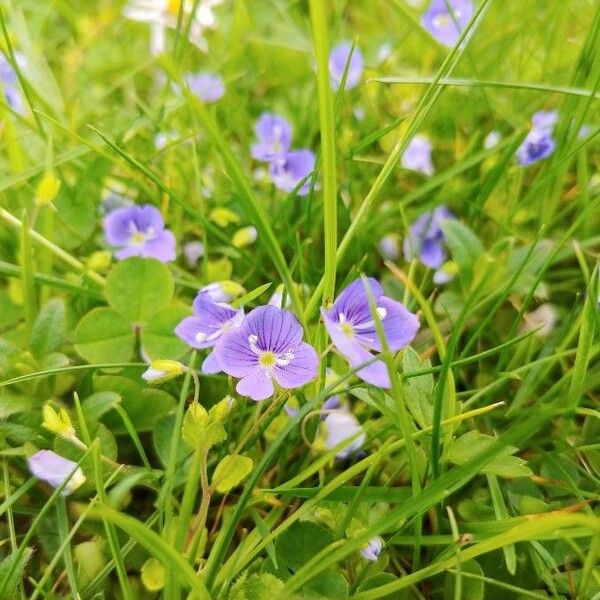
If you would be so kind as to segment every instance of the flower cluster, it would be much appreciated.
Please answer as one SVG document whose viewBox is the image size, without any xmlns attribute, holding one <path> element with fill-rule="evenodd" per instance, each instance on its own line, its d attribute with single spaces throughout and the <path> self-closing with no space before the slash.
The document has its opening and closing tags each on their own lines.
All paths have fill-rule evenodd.
<svg viewBox="0 0 600 600">
<path fill-rule="evenodd" d="M 319 360 L 314 348 L 302 340 L 303 331 L 295 316 L 291 312 L 271 304 L 257 307 L 245 315 L 242 308 L 237 309 L 221 301 L 217 301 L 202 289 L 193 303 L 194 315 L 183 319 L 175 329 L 176 334 L 191 347 L 199 349 L 213 348 L 201 367 L 204 373 L 216 373 L 222 371 L 240 380 L 236 388 L 239 393 L 258 401 L 271 397 L 275 392 L 274 382 L 286 390 L 301 387 L 316 377 Z M 376 330 L 376 324 L 370 309 L 369 296 L 362 280 L 357 279 L 342 291 L 331 307 L 322 311 L 325 326 L 334 345 L 353 368 L 360 367 L 356 375 L 371 384 L 386 388 L 391 387 L 386 365 L 374 357 L 371 351 L 382 352 L 382 346 Z M 414 338 L 419 326 L 418 318 L 400 303 L 384 295 L 380 284 L 373 279 L 367 279 L 368 285 L 388 348 L 394 352 L 407 345 Z M 357 424 L 355 418 L 345 410 L 331 419 L 332 423 L 341 419 L 344 431 Z"/>
<path fill-rule="evenodd" d="M 556 145 L 553 135 L 553 129 L 558 119 L 558 115 L 557 111 L 538 111 L 532 117 L 531 129 L 517 150 L 516 155 L 517 162 L 524 167 L 535 163 L 548 157 L 554 152 Z"/>
<path fill-rule="evenodd" d="M 426 12 L 422 15 L 421 24 L 431 35 L 435 39 L 441 44 L 448 47 L 452 47 L 456 44 L 472 17 L 474 12 L 474 7 L 471 0 L 432 0 Z"/>
<path fill-rule="evenodd" d="M 291 192 L 299 186 L 297 193 L 300 197 L 308 194 L 310 187 L 310 174 L 314 171 L 315 161 L 315 156 L 313 152 L 307 149 L 291 150 L 292 134 L 292 127 L 283 117 L 270 113 L 262 113 L 256 123 L 255 131 L 257 142 L 252 145 L 251 154 L 254 159 L 269 163 L 269 174 L 272 181 L 277 188 L 287 193 Z"/>
</svg>

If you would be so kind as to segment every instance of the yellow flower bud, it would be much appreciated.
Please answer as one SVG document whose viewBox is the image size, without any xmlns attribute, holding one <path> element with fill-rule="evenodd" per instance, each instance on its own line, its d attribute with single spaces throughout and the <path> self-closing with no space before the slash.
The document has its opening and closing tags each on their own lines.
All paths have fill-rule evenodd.
<svg viewBox="0 0 600 600">
<path fill-rule="evenodd" d="M 61 183 L 60 179 L 57 178 L 51 170 L 47 170 L 38 183 L 35 195 L 35 203 L 39 206 L 45 206 L 51 203 L 57 196 Z"/>
<path fill-rule="evenodd" d="M 240 217 L 238 214 L 227 208 L 222 207 L 218 207 L 213 209 L 210 213 L 209 218 L 216 223 L 219 227 L 226 227 L 232 223 L 237 223 L 240 221 Z"/>
<path fill-rule="evenodd" d="M 158 359 L 151 362 L 149 367 L 142 375 L 143 379 L 152 384 L 157 384 L 165 382 L 175 378 L 182 374 L 185 370 L 184 365 L 177 361 L 166 359 Z"/>
<path fill-rule="evenodd" d="M 71 438 L 75 437 L 75 431 L 70 419 L 69 415 L 65 409 L 62 406 L 57 413 L 49 403 L 43 406 L 43 427 L 56 434 L 66 438 Z"/>
<path fill-rule="evenodd" d="M 105 251 L 95 251 L 88 257 L 87 261 L 87 265 L 90 270 L 98 272 L 105 272 L 109 268 L 112 258 L 111 252 L 103 250 Z"/>
<path fill-rule="evenodd" d="M 235 232 L 232 238 L 232 244 L 236 247 L 241 248 L 252 244 L 257 238 L 257 232 L 256 228 L 252 226 L 248 226 L 240 229 Z"/>
</svg>

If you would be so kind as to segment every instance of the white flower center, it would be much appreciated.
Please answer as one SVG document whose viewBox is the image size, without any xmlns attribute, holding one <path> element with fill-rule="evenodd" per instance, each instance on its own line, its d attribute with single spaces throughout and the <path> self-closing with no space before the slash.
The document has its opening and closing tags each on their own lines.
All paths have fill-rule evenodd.
<svg viewBox="0 0 600 600">
<path fill-rule="evenodd" d="M 248 339 L 250 349 L 258 358 L 258 364 L 266 371 L 271 371 L 276 366 L 287 366 L 294 360 L 295 356 L 293 350 L 289 348 L 281 354 L 276 354 L 275 352 L 266 350 L 266 351 L 261 350 L 257 345 L 258 338 L 255 334 L 251 334 Z"/>
</svg>

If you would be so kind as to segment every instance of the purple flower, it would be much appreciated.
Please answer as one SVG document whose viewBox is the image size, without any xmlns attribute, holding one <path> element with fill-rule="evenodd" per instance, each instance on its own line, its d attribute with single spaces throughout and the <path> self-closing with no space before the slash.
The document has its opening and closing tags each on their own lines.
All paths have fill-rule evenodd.
<svg viewBox="0 0 600 600">
<path fill-rule="evenodd" d="M 558 119 L 558 113 L 555 109 L 550 111 L 539 111 L 534 114 L 531 119 L 532 123 L 531 129 L 517 150 L 516 154 L 517 162 L 522 166 L 528 166 L 548 157 L 555 151 L 556 143 L 553 137 L 553 129 Z"/>
<path fill-rule="evenodd" d="M 340 87 L 352 47 L 351 41 L 342 41 L 331 49 L 329 57 L 329 63 L 330 79 L 332 88 L 336 91 Z M 348 90 L 354 88 L 359 84 L 364 68 L 364 62 L 362 54 L 359 48 L 355 46 L 349 62 L 345 84 L 345 89 Z"/>
<path fill-rule="evenodd" d="M 315 164 L 315 155 L 310 150 L 302 149 L 288 152 L 283 157 L 273 160 L 270 165 L 269 170 L 270 177 L 277 188 L 285 192 L 290 193 L 303 181 L 305 182 L 299 189 L 297 193 L 300 196 L 304 196 L 309 193 L 310 185 L 310 180 L 309 175 L 313 172 Z"/>
<path fill-rule="evenodd" d="M 326 431 L 325 447 L 329 450 L 346 440 L 355 438 L 350 442 L 336 454 L 336 458 L 343 459 L 354 453 L 362 447 L 365 442 L 366 437 L 362 427 L 354 415 L 346 409 L 337 409 L 330 412 L 324 419 L 324 424 Z"/>
<path fill-rule="evenodd" d="M 194 316 L 184 318 L 175 329 L 176 335 L 194 349 L 203 349 L 213 347 L 224 332 L 240 326 L 244 317 L 244 312 L 242 308 L 236 309 L 224 303 L 216 303 L 211 301 L 206 294 L 200 294 L 194 299 L 193 306 Z M 202 371 L 209 374 L 221 371 L 212 351 L 206 358 L 202 365 Z"/>
<path fill-rule="evenodd" d="M 266 399 L 274 394 L 273 379 L 283 388 L 288 389 L 300 387 L 317 377 L 319 359 L 313 347 L 302 341 L 303 330 L 294 316 L 290 312 L 271 306 L 262 306 L 252 310 L 243 321 L 240 327 L 227 332 L 218 339 L 214 352 L 221 369 L 230 375 L 240 379 L 236 387 L 238 393 L 258 401 Z"/>
<path fill-rule="evenodd" d="M 360 553 L 363 558 L 370 561 L 374 561 L 378 560 L 380 554 L 383 548 L 384 543 L 381 537 L 377 536 L 378 537 L 373 538 L 364 546 L 360 549 Z"/>
<path fill-rule="evenodd" d="M 239 284 L 230 280 L 225 280 L 223 281 L 213 282 L 202 287 L 199 291 L 197 297 L 204 296 L 216 303 L 228 302 L 234 298 L 246 292 L 245 289 Z"/>
<path fill-rule="evenodd" d="M 85 482 L 85 477 L 81 469 L 76 463 L 61 456 L 50 450 L 40 450 L 27 459 L 28 466 L 33 475 L 39 479 L 46 482 L 53 487 L 56 488 L 66 482 L 61 494 L 65 496 L 72 493 Z"/>
<path fill-rule="evenodd" d="M 277 115 L 269 113 L 262 113 L 256 122 L 255 129 L 256 136 L 258 141 L 251 148 L 251 154 L 254 159 L 269 162 L 286 154 L 291 147 L 292 135 L 292 129 L 290 124 L 283 118 Z"/>
<path fill-rule="evenodd" d="M 532 129 L 547 129 L 552 130 L 554 126 L 558 120 L 558 111 L 554 110 L 548 111 L 539 111 L 534 114 L 531 119 L 532 123 Z"/>
<path fill-rule="evenodd" d="M 516 153 L 517 162 L 524 167 L 533 164 L 550 156 L 555 150 L 556 144 L 550 129 L 544 128 L 532 128 L 517 150 Z"/>
<path fill-rule="evenodd" d="M 205 72 L 201 72 L 196 74 L 187 74 L 186 80 L 191 92 L 195 94 L 201 100 L 206 103 L 212 103 L 217 101 L 225 94 L 225 85 L 220 75 L 215 73 Z"/>
<path fill-rule="evenodd" d="M 407 262 L 417 257 L 425 266 L 436 269 L 442 266 L 446 259 L 446 255 L 444 246 L 445 238 L 441 225 L 444 220 L 455 218 L 446 205 L 440 205 L 432 211 L 425 213 L 412 223 L 403 245 L 404 257 Z"/>
<path fill-rule="evenodd" d="M 431 154 L 432 147 L 428 137 L 421 135 L 415 135 L 411 140 L 404 152 L 401 159 L 401 163 L 404 168 L 422 173 L 426 175 L 433 175 L 434 171 L 434 167 L 432 163 Z"/>
<path fill-rule="evenodd" d="M 324 323 L 332 342 L 353 368 L 373 359 L 373 355 L 369 350 L 382 351 L 375 323 L 371 313 L 368 297 L 362 279 L 357 279 L 344 289 L 337 298 L 329 311 L 321 308 Z M 402 304 L 384 295 L 381 285 L 374 278 L 368 278 L 368 283 L 389 349 L 394 352 L 409 344 L 416 334 L 419 326 L 418 318 L 407 310 Z M 380 359 L 360 370 L 356 373 L 361 379 L 378 387 L 390 388 L 390 381 L 386 366 Z"/>
<path fill-rule="evenodd" d="M 205 251 L 204 244 L 198 240 L 194 240 L 196 241 L 191 241 L 184 244 L 182 249 L 182 253 L 185 259 L 186 264 L 190 269 L 194 269 L 197 265 L 200 258 L 204 256 Z"/>
<path fill-rule="evenodd" d="M 25 107 L 19 85 L 19 81 L 15 70 L 7 58 L 0 51 L 0 80 L 8 106 L 16 112 L 20 114 L 24 114 Z M 15 53 L 14 57 L 20 68 L 24 67 L 26 62 L 24 56 L 19 53 Z"/>
<path fill-rule="evenodd" d="M 395 261 L 399 258 L 400 254 L 400 247 L 398 235 L 391 233 L 384 236 L 379 242 L 378 247 L 380 254 L 386 259 L 391 261 Z"/>
<path fill-rule="evenodd" d="M 135 256 L 154 258 L 162 262 L 169 262 L 176 259 L 176 245 L 175 238 L 171 231 L 165 229 L 162 216 L 158 209 L 150 205 L 120 207 L 106 216 L 103 223 L 106 241 L 110 245 L 119 248 L 114 254 L 120 260 Z"/>
<path fill-rule="evenodd" d="M 473 3 L 469 0 L 432 0 L 426 12 L 422 15 L 421 24 L 439 43 L 448 47 L 453 47 L 459 39 L 461 34 L 468 24 L 473 14 L 474 10 Z"/>
</svg>

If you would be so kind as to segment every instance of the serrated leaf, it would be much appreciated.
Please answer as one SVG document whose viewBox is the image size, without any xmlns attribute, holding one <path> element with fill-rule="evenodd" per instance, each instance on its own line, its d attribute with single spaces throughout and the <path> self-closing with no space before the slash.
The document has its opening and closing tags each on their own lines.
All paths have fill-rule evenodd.
<svg viewBox="0 0 600 600">
<path fill-rule="evenodd" d="M 131 323 L 142 323 L 163 309 L 167 307 L 173 297 L 174 289 L 173 277 L 168 267 L 157 260 L 148 258 L 133 257 L 120 262 L 112 269 L 107 277 L 105 291 L 107 299 L 112 308 L 122 317 Z"/>
<path fill-rule="evenodd" d="M 253 466 L 253 462 L 251 458 L 241 455 L 227 455 L 219 462 L 213 474 L 212 480 L 212 484 L 218 492 L 223 493 L 228 492 L 242 482 L 245 477 L 249 474 Z"/>
<path fill-rule="evenodd" d="M 4 590 L 1 598 L 17 598 L 17 588 L 19 583 L 23 578 L 25 566 L 33 554 L 32 548 L 25 548 L 23 552 L 15 552 L 8 555 L 4 559 L 0 564 L 0 587 Z"/>
<path fill-rule="evenodd" d="M 475 457 L 484 453 L 490 449 L 496 442 L 494 438 L 481 433 L 478 431 L 470 431 L 453 441 L 447 453 L 447 460 L 452 463 L 459 465 L 464 464 Z M 531 471 L 526 465 L 526 461 L 518 457 L 512 456 L 519 449 L 513 446 L 506 446 L 499 455 L 494 458 L 483 467 L 482 472 L 509 478 L 522 477 L 531 475 Z"/>
</svg>

